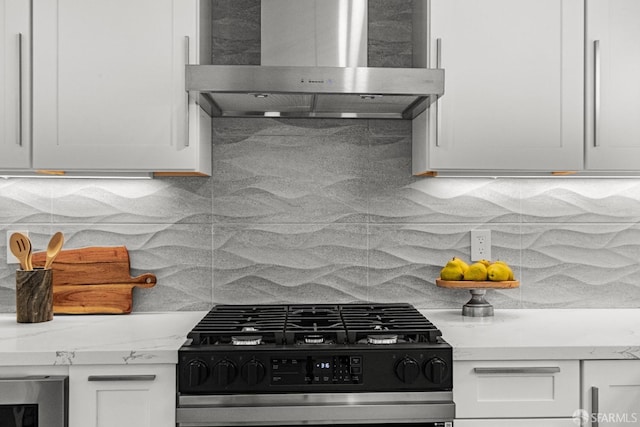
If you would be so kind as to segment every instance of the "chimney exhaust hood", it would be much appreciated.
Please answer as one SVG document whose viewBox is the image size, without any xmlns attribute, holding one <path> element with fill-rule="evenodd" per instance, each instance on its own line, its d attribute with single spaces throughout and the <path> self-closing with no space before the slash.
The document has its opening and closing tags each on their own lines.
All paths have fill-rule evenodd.
<svg viewBox="0 0 640 427">
<path fill-rule="evenodd" d="M 444 93 L 444 69 L 367 67 L 367 0 L 261 0 L 261 65 L 186 65 L 186 90 L 200 94 L 200 103 L 211 116 L 234 117 L 285 117 L 413 119 Z M 414 42 L 414 50 L 427 46 L 425 41 Z M 414 19 L 414 23 L 426 22 L 426 19 Z M 422 28 L 413 33 L 425 34 Z"/>
<path fill-rule="evenodd" d="M 412 119 L 443 94 L 443 71 L 414 68 L 323 67 L 267 66 L 188 65 L 187 70 L 187 90 L 200 92 L 208 98 L 211 115 L 237 117 L 306 117 L 329 118 L 383 118 Z"/>
</svg>

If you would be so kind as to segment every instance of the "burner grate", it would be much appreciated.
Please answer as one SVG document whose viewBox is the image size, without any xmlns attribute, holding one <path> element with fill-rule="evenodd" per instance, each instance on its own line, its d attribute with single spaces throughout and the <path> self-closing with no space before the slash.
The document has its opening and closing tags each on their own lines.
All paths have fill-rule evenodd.
<svg viewBox="0 0 640 427">
<path fill-rule="evenodd" d="M 393 342 L 386 337 L 388 336 L 396 335 L 398 342 L 410 343 L 429 342 L 437 342 L 438 338 L 442 333 L 417 310 L 411 304 L 385 304 L 365 305 L 357 304 L 342 306 L 342 315 L 347 333 L 348 343 L 362 343 L 374 341 L 377 336 L 385 337 L 381 341 L 385 343 Z M 373 341 L 370 337 L 374 337 Z"/>
<path fill-rule="evenodd" d="M 285 306 L 273 305 L 254 306 L 238 305 L 217 305 L 198 323 L 188 335 L 195 345 L 210 345 L 233 344 L 234 337 L 243 337 L 247 338 L 260 337 L 260 344 L 284 344 L 284 328 L 287 312 Z"/>
<path fill-rule="evenodd" d="M 340 307 L 336 305 L 295 305 L 288 307 L 288 311 L 287 322 L 285 328 L 285 336 L 287 344 L 340 344 L 345 342 L 346 336 L 344 325 L 340 313 Z"/>
<path fill-rule="evenodd" d="M 217 305 L 198 323 L 188 335 L 194 345 L 283 345 L 372 344 L 435 343 L 442 334 L 438 329 L 410 304 L 347 304 L 341 305 L 319 304 L 301 304 L 297 305 Z"/>
</svg>

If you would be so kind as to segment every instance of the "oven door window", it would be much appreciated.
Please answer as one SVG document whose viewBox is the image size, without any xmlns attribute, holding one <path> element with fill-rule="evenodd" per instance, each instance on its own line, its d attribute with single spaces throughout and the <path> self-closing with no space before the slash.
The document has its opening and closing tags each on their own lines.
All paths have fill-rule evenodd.
<svg viewBox="0 0 640 427">
<path fill-rule="evenodd" d="M 38 405 L 34 404 L 14 404 L 8 405 L 0 405 L 0 427 L 38 427 Z"/>
</svg>

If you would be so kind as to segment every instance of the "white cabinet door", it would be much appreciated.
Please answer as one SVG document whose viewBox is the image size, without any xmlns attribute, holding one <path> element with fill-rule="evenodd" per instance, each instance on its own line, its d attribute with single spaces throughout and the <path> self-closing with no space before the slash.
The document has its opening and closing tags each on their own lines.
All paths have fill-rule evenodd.
<svg viewBox="0 0 640 427">
<path fill-rule="evenodd" d="M 611 426 L 621 426 L 640 425 L 640 360 L 598 360 L 596 361 L 584 361 L 582 382 L 583 386 L 582 396 L 583 406 L 593 421 L 598 421 L 600 427 Z"/>
<path fill-rule="evenodd" d="M 175 427 L 176 396 L 175 391 L 175 365 L 79 366 L 69 367 L 69 427 Z"/>
<path fill-rule="evenodd" d="M 445 94 L 424 114 L 414 120 L 414 128 L 429 126 L 422 132 L 428 146 L 423 156 L 414 158 L 413 173 L 417 174 L 430 170 L 527 170 L 550 171 L 583 169 L 583 82 L 584 8 L 582 0 L 431 0 L 430 20 L 430 66 L 445 69 Z"/>
<path fill-rule="evenodd" d="M 586 74 L 587 78 L 586 93 L 586 120 L 587 168 L 593 170 L 640 170 L 640 70 L 640 24 L 640 2 L 636 0 L 587 0 Z"/>
<path fill-rule="evenodd" d="M 210 165 L 206 150 L 210 140 L 202 147 L 197 143 L 199 134 L 195 123 L 199 120 L 199 110 L 192 98 L 187 115 L 187 94 L 185 90 L 185 64 L 199 62 L 199 2 L 195 0 L 39 0 L 33 5 L 34 55 L 33 63 L 34 123 L 34 167 L 40 169 L 86 170 L 156 170 L 197 171 L 202 160 Z M 189 115 L 193 125 L 189 128 Z"/>
<path fill-rule="evenodd" d="M 30 167 L 30 149 L 31 145 L 30 128 L 30 44 L 31 40 L 30 21 L 30 2 L 23 0 L 0 0 L 0 56 L 1 60 L 0 65 L 0 169 L 22 169 Z"/>
<path fill-rule="evenodd" d="M 453 390 L 457 418 L 472 419 L 485 418 L 489 419 L 500 418 L 548 418 L 555 417 L 570 418 L 575 410 L 579 409 L 580 385 L 579 360 L 541 360 L 538 361 L 455 361 L 453 374 L 454 382 Z"/>
</svg>

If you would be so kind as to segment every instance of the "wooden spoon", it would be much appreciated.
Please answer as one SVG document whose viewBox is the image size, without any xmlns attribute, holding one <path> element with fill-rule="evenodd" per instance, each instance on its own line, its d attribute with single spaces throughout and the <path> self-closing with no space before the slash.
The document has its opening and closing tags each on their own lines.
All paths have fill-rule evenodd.
<svg viewBox="0 0 640 427">
<path fill-rule="evenodd" d="M 10 247 L 11 251 L 15 257 L 19 260 L 20 264 L 22 270 L 32 270 L 32 266 L 30 265 L 31 243 L 28 237 L 21 233 L 13 233 L 10 238 Z"/>
<path fill-rule="evenodd" d="M 46 259 L 44 269 L 49 269 L 54 260 L 59 253 L 64 243 L 64 235 L 60 232 L 56 232 L 51 238 L 48 244 L 46 251 Z"/>
</svg>

